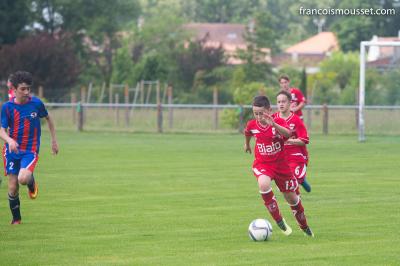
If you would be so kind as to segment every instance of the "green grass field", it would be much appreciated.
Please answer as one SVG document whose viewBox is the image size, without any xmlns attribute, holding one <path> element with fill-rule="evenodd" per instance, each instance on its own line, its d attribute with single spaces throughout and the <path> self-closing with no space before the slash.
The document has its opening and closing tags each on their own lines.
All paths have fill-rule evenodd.
<svg viewBox="0 0 400 266">
<path fill-rule="evenodd" d="M 59 134 L 60 154 L 54 158 L 50 153 L 48 133 L 43 136 L 40 160 L 35 172 L 40 186 L 39 198 L 34 201 L 28 199 L 25 187 L 20 188 L 23 224 L 11 226 L 5 179 L 0 189 L 0 265 L 398 265 L 400 260 L 398 233 L 398 222 L 400 218 L 400 197 L 398 167 L 400 137 L 369 137 L 366 144 L 358 144 L 356 136 L 312 136 L 312 143 L 309 147 L 311 158 L 308 177 L 313 189 L 312 194 L 303 194 L 303 201 L 310 225 L 317 236 L 313 239 L 307 238 L 298 230 L 289 208 L 279 194 L 278 200 L 286 220 L 295 230 L 289 238 L 281 234 L 275 225 L 272 240 L 265 242 L 252 242 L 247 235 L 247 228 L 252 219 L 265 217 L 271 219 L 260 199 L 255 179 L 250 170 L 252 156 L 242 152 L 242 136 L 218 134 L 176 134 L 80 133 L 65 132 Z"/>
</svg>

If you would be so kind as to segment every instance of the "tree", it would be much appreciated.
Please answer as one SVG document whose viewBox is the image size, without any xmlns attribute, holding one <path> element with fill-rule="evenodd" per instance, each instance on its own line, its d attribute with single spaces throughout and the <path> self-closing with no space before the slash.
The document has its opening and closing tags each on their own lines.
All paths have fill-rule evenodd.
<svg viewBox="0 0 400 266">
<path fill-rule="evenodd" d="M 38 35 L 28 37 L 18 40 L 15 45 L 4 45 L 0 52 L 0 71 L 2 79 L 6 79 L 9 74 L 19 70 L 25 70 L 31 72 L 34 77 L 34 82 L 35 86 L 43 86 L 45 97 L 51 98 L 56 101 L 63 93 L 62 89 L 68 88 L 73 85 L 76 81 L 80 72 L 80 67 L 79 62 L 75 55 L 71 42 L 68 36 L 61 36 L 57 39 L 47 33 L 43 33 Z"/>
<path fill-rule="evenodd" d="M 374 35 L 383 36 L 397 36 L 400 19 L 398 15 L 400 11 L 400 7 L 396 7 L 393 5 L 393 1 L 385 1 L 367 0 L 363 1 L 353 0 L 344 0 L 342 1 L 338 1 L 336 5 L 332 6 L 335 8 L 355 10 L 356 9 L 387 9 L 387 10 L 395 8 L 396 15 L 379 16 L 377 15 L 349 16 L 332 16 L 333 20 L 330 29 L 336 32 L 339 38 L 342 51 L 359 51 L 361 41 L 370 40 Z"/>
<path fill-rule="evenodd" d="M 128 1 L 122 0 L 115 0 L 111 2 L 106 0 L 78 0 L 74 1 L 62 0 L 35 0 L 37 8 L 35 9 L 37 21 L 41 26 L 43 30 L 53 34 L 60 31 L 65 31 L 73 33 L 76 43 L 76 48 L 83 47 L 87 49 L 79 51 L 81 57 L 89 56 L 88 63 L 96 65 L 107 85 L 109 84 L 112 76 L 113 68 L 113 57 L 116 50 L 120 45 L 120 38 L 121 31 L 125 30 L 129 22 L 135 21 L 139 15 L 140 11 L 140 7 L 137 0 L 132 0 Z M 83 46 L 78 45 L 83 43 Z"/>
<path fill-rule="evenodd" d="M 329 72 L 336 73 L 335 82 L 339 87 L 342 91 L 347 85 L 357 86 L 359 77 L 359 55 L 356 53 L 352 53 L 334 52 L 332 56 L 325 60 L 321 63 L 320 68 L 321 72 L 327 73 Z"/>
<path fill-rule="evenodd" d="M 159 4 L 159 5 L 152 4 L 145 9 L 141 27 L 133 27 L 132 34 L 129 39 L 131 52 L 131 57 L 135 65 L 133 69 L 132 74 L 136 82 L 142 79 L 158 80 L 173 83 L 178 79 L 177 68 L 177 54 L 184 50 L 184 44 L 185 40 L 189 39 L 188 34 L 182 28 L 183 22 L 182 18 L 175 16 L 179 11 L 176 6 Z M 152 71 L 157 68 L 160 71 Z"/>
<path fill-rule="evenodd" d="M 398 87 L 400 83 L 400 70 L 396 69 L 387 72 L 384 76 L 383 80 L 386 90 L 386 103 L 390 105 L 399 105 L 400 103 L 400 91 Z"/>
<path fill-rule="evenodd" d="M 30 1 L 26 0 L 21 0 L 17 1 L 13 0 L 2 0 L 0 3 L 0 46 L 4 44 L 14 44 L 18 38 L 23 36 L 26 32 L 24 27 L 29 24 L 32 20 L 32 16 L 30 10 Z"/>
<path fill-rule="evenodd" d="M 260 0 L 237 0 L 233 1 L 229 0 L 191 0 L 187 1 L 182 0 L 181 3 L 183 16 L 187 18 L 188 20 L 196 22 L 219 23 L 246 23 L 253 14 L 260 6 Z"/>
<path fill-rule="evenodd" d="M 194 41 L 189 43 L 187 48 L 177 54 L 176 53 L 177 71 L 177 75 L 178 79 L 175 81 L 180 81 L 180 87 L 189 92 L 193 93 L 197 87 L 195 83 L 197 74 L 197 80 L 201 79 L 207 85 L 211 85 L 217 82 L 215 75 L 206 75 L 212 72 L 212 70 L 223 65 L 224 65 L 224 51 L 222 47 L 205 47 L 206 38 L 202 40 Z"/>
</svg>

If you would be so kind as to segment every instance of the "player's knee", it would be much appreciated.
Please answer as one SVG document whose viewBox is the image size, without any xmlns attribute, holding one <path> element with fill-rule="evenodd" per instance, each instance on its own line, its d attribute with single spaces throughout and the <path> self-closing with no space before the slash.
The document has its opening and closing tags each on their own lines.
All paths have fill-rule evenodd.
<svg viewBox="0 0 400 266">
<path fill-rule="evenodd" d="M 271 183 L 269 182 L 263 181 L 265 182 L 259 182 L 258 184 L 259 186 L 259 190 L 264 192 L 272 190 L 271 189 Z"/>
<path fill-rule="evenodd" d="M 22 185 L 26 185 L 29 181 L 31 177 L 31 173 L 27 171 L 22 171 L 24 172 L 20 172 L 20 174 L 18 176 L 18 182 Z"/>
<path fill-rule="evenodd" d="M 300 199 L 300 197 L 294 192 L 286 192 L 288 193 L 284 193 L 284 196 L 286 200 L 290 205 L 294 205 L 298 204 L 298 203 Z"/>
<path fill-rule="evenodd" d="M 271 189 L 271 178 L 265 175 L 262 175 L 258 177 L 258 183 L 260 192 L 261 191 L 267 191 Z"/>
</svg>

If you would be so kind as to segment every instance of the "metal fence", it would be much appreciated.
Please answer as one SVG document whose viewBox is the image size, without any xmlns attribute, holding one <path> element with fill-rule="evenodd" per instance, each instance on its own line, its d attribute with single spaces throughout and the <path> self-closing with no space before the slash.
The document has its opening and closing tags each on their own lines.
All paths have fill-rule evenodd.
<svg viewBox="0 0 400 266">
<path fill-rule="evenodd" d="M 153 104 L 110 104 L 78 103 L 74 104 L 68 103 L 46 103 L 47 108 L 55 120 L 57 129 L 66 130 L 115 131 L 140 132 L 223 132 L 232 133 L 240 131 L 251 116 L 251 106 L 227 105 L 168 104 L 161 105 Z M 358 106 L 308 105 L 304 110 L 304 120 L 310 133 L 339 134 L 358 134 Z M 366 134 L 378 134 L 391 135 L 400 134 L 400 106 L 366 106 L 365 113 Z"/>
</svg>

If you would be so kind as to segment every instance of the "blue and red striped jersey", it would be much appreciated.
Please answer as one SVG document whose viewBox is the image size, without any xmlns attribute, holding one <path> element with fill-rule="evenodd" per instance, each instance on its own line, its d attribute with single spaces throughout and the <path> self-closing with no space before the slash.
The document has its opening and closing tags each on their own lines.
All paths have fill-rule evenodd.
<svg viewBox="0 0 400 266">
<path fill-rule="evenodd" d="M 48 117 L 48 113 L 42 101 L 36 97 L 31 97 L 25 104 L 19 104 L 15 102 L 15 98 L 10 99 L 9 101 L 3 104 L 1 114 L 1 126 L 6 129 L 8 129 L 8 135 L 12 138 L 19 144 L 19 150 L 24 151 L 29 151 L 39 153 L 41 130 L 40 118 Z"/>
</svg>

